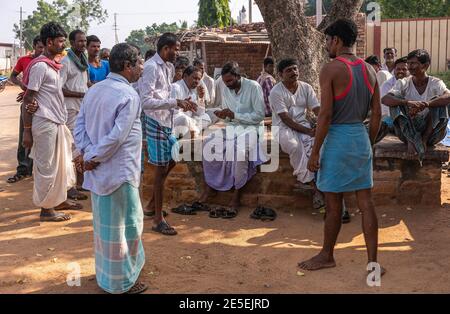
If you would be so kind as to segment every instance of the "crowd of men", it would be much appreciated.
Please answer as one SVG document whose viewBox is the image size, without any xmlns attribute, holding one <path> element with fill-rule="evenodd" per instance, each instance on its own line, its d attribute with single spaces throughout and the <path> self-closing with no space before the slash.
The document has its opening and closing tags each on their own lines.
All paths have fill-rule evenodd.
<svg viewBox="0 0 450 314">
<path fill-rule="evenodd" d="M 312 191 L 315 208 L 326 208 L 324 245 L 322 251 L 310 260 L 299 263 L 300 269 L 315 270 L 335 266 L 333 251 L 343 218 L 343 193 L 355 191 L 362 218 L 369 263 L 377 263 L 378 225 L 371 194 L 373 184 L 372 145 L 390 131 L 408 144 L 408 153 L 422 161 L 427 146 L 436 144 L 442 139 L 448 120 L 449 91 L 441 80 L 427 75 L 431 56 L 424 50 L 414 50 L 407 57 L 396 59 L 396 49 L 384 49 L 386 64 L 381 65 L 377 58 L 369 58 L 368 63 L 353 54 L 358 31 L 355 23 L 349 20 L 337 20 L 325 30 L 327 51 L 332 60 L 322 68 L 320 76 L 320 102 L 311 84 L 300 81 L 298 60 L 290 58 L 279 60 L 276 66 L 271 58 L 264 59 L 264 71 L 256 82 L 245 77 L 236 61 L 227 62 L 222 68 L 220 77 L 215 80 L 206 73 L 205 64 L 201 59 L 190 60 L 179 55 L 180 43 L 175 34 L 165 33 L 160 37 L 155 51 L 148 51 L 144 60 L 138 47 L 121 42 L 110 50 L 101 50 L 101 41 L 78 30 L 69 33 L 70 48 L 65 52 L 67 34 L 61 26 L 52 22 L 43 26 L 39 37 L 34 40 L 34 53 L 20 59 L 11 78 L 25 92 L 18 97 L 22 103 L 17 172 L 8 182 L 16 182 L 33 173 L 34 182 L 33 203 L 41 208 L 40 221 L 60 222 L 70 220 L 71 216 L 59 211 L 66 209 L 82 209 L 81 205 L 72 201 L 88 198 L 82 191 L 90 191 L 93 216 L 96 275 L 98 285 L 108 293 L 141 293 L 148 287 L 138 279 L 145 262 L 145 254 L 141 239 L 144 215 L 153 217 L 152 231 L 172 237 L 178 233 L 167 221 L 163 210 L 165 181 L 176 164 L 175 157 L 179 151 L 179 139 L 191 134 L 197 135 L 220 120 L 227 126 L 205 136 L 203 143 L 204 147 L 214 146 L 213 142 L 222 144 L 215 147 L 214 158 L 203 158 L 204 192 L 195 204 L 180 206 L 179 211 L 204 210 L 210 212 L 210 217 L 235 218 L 239 211 L 241 190 L 256 174 L 258 166 L 268 161 L 268 157 L 261 148 L 258 131 L 266 117 L 272 117 L 272 126 L 277 126 L 274 138 L 288 155 L 300 188 Z M 142 208 L 139 192 L 142 168 L 142 149 L 155 171 L 151 200 Z M 208 201 L 214 193 L 233 190 L 232 202 L 228 208 L 210 208 Z M 17 77 L 22 71 L 22 82 Z"/>
</svg>

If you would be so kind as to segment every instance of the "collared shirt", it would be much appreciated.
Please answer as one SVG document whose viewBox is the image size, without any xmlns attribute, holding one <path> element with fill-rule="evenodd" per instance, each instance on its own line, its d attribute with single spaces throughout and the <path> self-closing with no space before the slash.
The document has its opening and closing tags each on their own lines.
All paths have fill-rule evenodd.
<svg viewBox="0 0 450 314">
<path fill-rule="evenodd" d="M 128 81 L 121 75 L 111 72 L 106 79 L 90 88 L 84 97 L 75 127 L 75 142 L 77 149 L 84 153 L 84 160 L 100 162 L 100 164 L 95 170 L 85 172 L 83 187 L 99 195 L 110 195 L 126 182 L 138 188 L 140 183 L 142 134 L 140 116 L 141 110 L 139 96 Z"/>
<path fill-rule="evenodd" d="M 244 78 L 241 78 L 241 87 L 238 93 L 226 87 L 224 88 L 222 98 L 222 109 L 229 109 L 234 112 L 235 118 L 231 121 L 227 119 L 228 124 L 235 125 L 250 125 L 257 126 L 264 120 L 265 114 L 265 107 L 262 89 L 260 85 L 255 81 Z"/>
<path fill-rule="evenodd" d="M 29 81 L 27 87 L 30 90 L 37 92 L 36 96 L 36 100 L 39 105 L 38 110 L 33 114 L 36 116 L 47 119 L 58 124 L 65 124 L 67 120 L 67 111 L 64 104 L 64 98 L 62 90 L 62 83 L 60 73 L 56 71 L 44 62 L 39 62 L 31 66 L 29 73 Z M 37 58 L 44 58 L 42 55 Z"/>
<path fill-rule="evenodd" d="M 382 98 L 390 92 L 390 91 L 395 85 L 397 81 L 396 77 L 394 76 L 392 76 L 392 77 L 381 85 L 380 94 L 381 98 Z M 390 107 L 383 104 L 382 105 L 382 116 L 390 116 L 389 108 Z"/>
<path fill-rule="evenodd" d="M 195 116 L 202 116 L 205 112 L 205 99 L 198 99 L 197 89 L 189 89 L 189 88 L 183 79 L 172 85 L 171 98 L 180 99 L 184 99 L 191 98 L 191 101 L 197 104 L 197 111 L 194 113 L 190 111 L 185 112 L 181 109 L 176 109 L 174 113 L 177 114 L 181 112 L 190 117 Z"/>
<path fill-rule="evenodd" d="M 289 90 L 285 86 L 282 82 L 275 85 L 270 95 L 270 104 L 273 112 L 272 121 L 272 125 L 281 127 L 285 126 L 278 114 L 287 113 L 292 120 L 301 125 L 309 128 L 311 126 L 306 117 L 307 109 L 313 110 L 313 109 L 321 106 L 312 86 L 306 82 L 298 81 L 298 88 L 294 94 Z"/>
<path fill-rule="evenodd" d="M 393 75 L 387 71 L 381 70 L 376 74 L 377 82 L 380 89 L 383 84 L 383 83 L 390 79 Z"/>
<path fill-rule="evenodd" d="M 269 98 L 271 91 L 276 83 L 276 81 L 273 77 L 273 76 L 265 72 L 263 72 L 260 76 L 257 80 L 257 81 L 261 86 L 264 94 L 265 108 L 265 115 L 267 116 L 271 116 L 272 112 L 270 104 Z"/>
<path fill-rule="evenodd" d="M 162 126 L 172 128 L 173 126 L 173 118 L 174 110 L 177 109 L 177 100 L 174 98 L 170 98 L 171 89 L 172 73 L 170 65 L 162 60 L 158 53 L 156 54 L 144 64 L 143 76 L 139 82 L 139 93 L 141 100 L 142 108 L 146 115 L 157 121 Z"/>
<path fill-rule="evenodd" d="M 215 96 L 216 98 L 215 91 L 215 83 L 214 79 L 209 76 L 208 76 L 206 72 L 205 71 L 201 82 L 203 83 L 206 88 L 208 94 L 208 98 L 206 106 L 209 107 L 213 107 L 215 102 Z"/>
<path fill-rule="evenodd" d="M 86 93 L 88 89 L 87 82 L 88 84 L 88 71 L 83 72 L 78 68 L 74 62 L 72 62 L 68 56 L 67 56 L 62 59 L 61 63 L 65 66 L 60 70 L 60 74 L 63 86 L 67 90 L 75 92 Z M 65 97 L 64 101 L 67 110 L 74 110 L 79 111 L 82 100 L 82 98 L 70 97 Z"/>
<path fill-rule="evenodd" d="M 386 64 L 385 62 L 384 64 L 382 64 L 381 70 L 387 71 L 388 72 L 393 75 L 396 73 L 394 73 L 395 69 L 395 68 L 391 71 L 389 71 L 389 69 L 387 65 Z"/>
</svg>

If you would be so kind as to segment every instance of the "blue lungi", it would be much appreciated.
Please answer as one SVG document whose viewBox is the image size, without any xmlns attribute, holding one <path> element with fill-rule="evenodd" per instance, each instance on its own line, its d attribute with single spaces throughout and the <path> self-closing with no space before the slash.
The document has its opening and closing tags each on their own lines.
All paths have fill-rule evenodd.
<svg viewBox="0 0 450 314">
<path fill-rule="evenodd" d="M 328 134 L 323 144 L 320 159 L 320 168 L 317 174 L 317 186 L 319 190 L 323 192 L 340 193 L 369 189 L 373 187 L 373 168 L 372 164 L 373 158 L 370 140 L 365 126 L 360 122 L 355 124 L 334 124 L 330 125 Z"/>
</svg>

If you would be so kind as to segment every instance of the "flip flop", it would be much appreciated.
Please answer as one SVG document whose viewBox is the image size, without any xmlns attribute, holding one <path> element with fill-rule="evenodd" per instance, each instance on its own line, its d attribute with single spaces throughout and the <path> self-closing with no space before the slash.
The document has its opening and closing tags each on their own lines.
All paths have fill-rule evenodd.
<svg viewBox="0 0 450 314">
<path fill-rule="evenodd" d="M 209 206 L 206 204 L 199 202 L 195 202 L 190 206 L 196 211 L 202 211 L 209 212 L 211 210 Z"/>
<path fill-rule="evenodd" d="M 40 221 L 45 222 L 62 222 L 70 220 L 72 218 L 70 214 L 59 213 L 51 214 L 43 214 L 41 213 L 40 217 Z"/>
<path fill-rule="evenodd" d="M 83 205 L 78 203 L 72 202 L 68 202 L 66 203 L 71 204 L 60 208 L 56 207 L 55 208 L 56 211 L 67 210 L 81 210 L 83 209 Z"/>
<path fill-rule="evenodd" d="M 219 218 L 223 217 L 224 213 L 226 209 L 222 207 L 218 207 L 211 209 L 209 213 L 209 217 L 212 218 Z"/>
<path fill-rule="evenodd" d="M 237 210 L 233 208 L 228 208 L 230 209 L 225 209 L 222 215 L 222 218 L 227 219 L 231 219 L 236 217 L 238 213 L 238 211 Z"/>
<path fill-rule="evenodd" d="M 88 196 L 75 189 L 70 191 L 67 194 L 67 198 L 77 201 L 78 200 L 87 200 L 88 198 Z"/>
<path fill-rule="evenodd" d="M 277 214 L 274 210 L 270 208 L 262 207 L 262 213 L 260 219 L 263 221 L 272 221 L 276 219 L 277 218 Z"/>
<path fill-rule="evenodd" d="M 153 217 L 155 216 L 155 212 L 154 210 L 152 211 L 145 211 L 144 209 L 144 215 L 149 217 Z M 162 210 L 163 217 L 167 217 L 169 215 L 168 212 L 167 212 L 164 210 Z"/>
<path fill-rule="evenodd" d="M 153 226 L 152 229 L 152 231 L 163 234 L 163 235 L 172 236 L 177 235 L 177 231 L 172 227 L 165 221 L 161 221 L 157 226 Z"/>
<path fill-rule="evenodd" d="M 177 214 L 186 215 L 195 215 L 197 214 L 193 208 L 185 204 L 184 204 L 172 209 L 171 210 L 171 211 Z"/>
<path fill-rule="evenodd" d="M 140 282 L 137 282 L 132 288 L 125 293 L 126 294 L 140 294 L 144 292 L 148 289 L 148 285 L 144 283 Z"/>
<path fill-rule="evenodd" d="M 258 219 L 258 221 L 261 217 L 261 216 L 263 209 L 261 206 L 259 206 L 250 214 L 250 218 L 254 219 Z"/>
<path fill-rule="evenodd" d="M 7 183 L 11 184 L 16 183 L 26 178 L 28 176 L 24 175 L 16 174 L 15 175 L 7 179 Z"/>
</svg>

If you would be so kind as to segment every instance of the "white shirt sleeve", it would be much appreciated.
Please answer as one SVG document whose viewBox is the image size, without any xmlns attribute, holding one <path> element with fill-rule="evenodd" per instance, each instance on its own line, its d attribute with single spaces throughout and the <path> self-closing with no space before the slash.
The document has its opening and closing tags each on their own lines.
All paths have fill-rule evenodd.
<svg viewBox="0 0 450 314">
<path fill-rule="evenodd" d="M 235 113 L 235 120 L 243 124 L 248 124 L 252 125 L 261 123 L 264 119 L 265 115 L 265 106 L 262 88 L 259 84 L 252 86 L 253 90 L 252 91 L 251 100 L 252 112 L 248 113 Z"/>
<path fill-rule="evenodd" d="M 29 74 L 29 81 L 27 87 L 28 89 L 33 91 L 38 92 L 44 81 L 48 67 L 44 62 L 39 62 L 37 63 L 31 67 Z"/>
<path fill-rule="evenodd" d="M 307 91 L 307 107 L 311 110 L 315 108 L 320 107 L 320 103 L 312 86 L 308 84 L 306 86 L 305 84 Z"/>
<path fill-rule="evenodd" d="M 156 84 L 157 80 L 158 70 L 154 65 L 150 64 L 150 65 L 144 68 L 143 76 L 139 84 L 139 94 L 141 98 L 142 108 L 144 110 L 156 110 L 173 109 L 177 108 L 177 100 L 173 98 L 167 99 L 163 99 L 163 97 L 157 97 Z"/>
<path fill-rule="evenodd" d="M 280 88 L 276 87 L 274 88 L 273 88 L 270 94 L 269 99 L 270 106 L 273 112 L 277 114 L 283 113 L 287 113 L 288 111 L 288 107 L 280 90 Z"/>
</svg>

